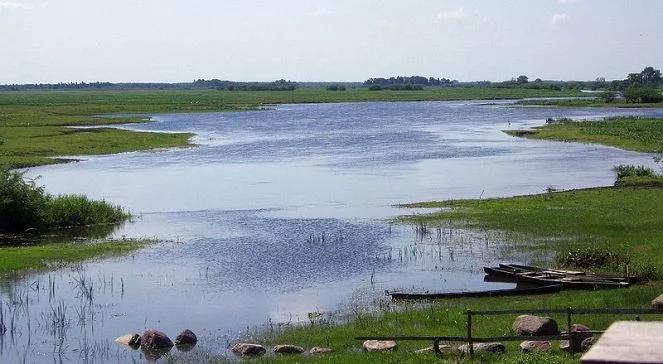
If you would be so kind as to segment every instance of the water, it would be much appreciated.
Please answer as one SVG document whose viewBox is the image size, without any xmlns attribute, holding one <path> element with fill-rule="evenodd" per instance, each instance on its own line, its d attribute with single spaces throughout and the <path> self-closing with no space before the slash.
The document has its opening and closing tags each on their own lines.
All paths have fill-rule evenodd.
<svg viewBox="0 0 663 364">
<path fill-rule="evenodd" d="M 543 192 L 549 186 L 565 189 L 612 184 L 614 178 L 611 168 L 618 163 L 652 164 L 651 156 L 594 145 L 526 140 L 510 137 L 500 131 L 541 125 L 547 117 L 593 118 L 614 115 L 663 115 L 663 110 L 514 108 L 505 103 L 451 102 L 282 105 L 268 111 L 155 115 L 153 123 L 124 126 L 129 129 L 195 133 L 195 148 L 89 157 L 82 162 L 35 168 L 27 172 L 53 193 L 81 193 L 123 205 L 138 216 L 109 234 L 113 237 L 155 237 L 162 242 L 126 257 L 108 259 L 2 281 L 0 288 L 5 324 L 14 321 L 13 329 L 0 337 L 0 362 L 123 362 L 142 359 L 140 351 L 132 352 L 112 343 L 116 336 L 155 327 L 173 336 L 186 327 L 199 334 L 200 344 L 190 352 L 168 354 L 185 360 L 210 354 L 226 356 L 228 343 L 269 324 L 308 322 L 308 312 L 327 312 L 379 299 L 385 289 L 450 290 L 501 288 L 505 285 L 484 282 L 480 267 L 507 259 L 524 259 L 521 253 L 505 248 L 510 238 L 489 232 L 443 229 L 421 237 L 411 227 L 391 225 L 386 218 L 414 211 L 393 208 L 391 204 L 437 199 L 491 197 Z M 66 315 L 56 316 L 58 306 L 66 308 Z M 93 296 L 84 293 L 92 287 Z"/>
</svg>

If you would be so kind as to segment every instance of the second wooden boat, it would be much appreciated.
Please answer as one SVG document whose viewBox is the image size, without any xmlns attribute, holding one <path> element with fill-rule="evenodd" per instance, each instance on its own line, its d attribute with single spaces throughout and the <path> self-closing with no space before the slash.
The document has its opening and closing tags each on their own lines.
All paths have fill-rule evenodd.
<svg viewBox="0 0 663 364">
<path fill-rule="evenodd" d="M 555 284 L 551 285 L 529 288 L 522 288 L 495 290 L 478 291 L 456 292 L 447 292 L 431 293 L 427 292 L 419 293 L 397 292 L 387 292 L 394 299 L 431 299 L 452 298 L 475 297 L 496 297 L 507 296 L 528 295 L 541 294 L 556 293 L 560 292 L 563 287 L 561 284 Z"/>
</svg>

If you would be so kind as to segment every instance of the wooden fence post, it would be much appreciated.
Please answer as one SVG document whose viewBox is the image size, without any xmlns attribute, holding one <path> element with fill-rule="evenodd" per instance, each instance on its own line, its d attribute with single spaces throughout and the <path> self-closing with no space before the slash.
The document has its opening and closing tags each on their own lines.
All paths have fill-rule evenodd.
<svg viewBox="0 0 663 364">
<path fill-rule="evenodd" d="M 470 356 L 473 356 L 474 354 L 473 342 L 472 337 L 472 312 L 469 308 L 467 311 L 467 339 L 469 347 L 469 350 Z"/>
</svg>

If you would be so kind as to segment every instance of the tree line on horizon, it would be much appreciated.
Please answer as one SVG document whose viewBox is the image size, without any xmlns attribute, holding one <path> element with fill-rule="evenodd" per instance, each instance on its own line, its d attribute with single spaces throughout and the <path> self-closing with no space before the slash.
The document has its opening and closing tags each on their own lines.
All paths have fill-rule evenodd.
<svg viewBox="0 0 663 364">
<path fill-rule="evenodd" d="M 87 82 L 20 84 L 0 85 L 0 91 L 51 90 L 151 90 L 173 90 L 210 89 L 234 91 L 291 91 L 301 87 L 323 87 L 330 91 L 341 91 L 348 87 L 366 87 L 370 90 L 420 90 L 426 87 L 482 87 L 544 89 L 559 90 L 565 89 L 590 90 L 603 90 L 605 94 L 605 100 L 609 102 L 620 94 L 629 102 L 660 102 L 661 94 L 658 88 L 663 86 L 663 81 L 660 70 L 650 66 L 637 73 L 629 73 L 625 79 L 619 80 L 607 81 L 602 76 L 592 81 L 560 81 L 536 79 L 532 82 L 527 75 L 521 75 L 510 80 L 498 82 L 488 81 L 481 81 L 463 82 L 446 78 L 425 77 L 416 75 L 412 76 L 372 77 L 362 83 L 356 82 L 339 83 L 335 82 L 306 82 L 300 83 L 282 79 L 269 82 L 243 82 L 215 79 L 198 79 L 189 83 L 135 83 Z"/>
</svg>

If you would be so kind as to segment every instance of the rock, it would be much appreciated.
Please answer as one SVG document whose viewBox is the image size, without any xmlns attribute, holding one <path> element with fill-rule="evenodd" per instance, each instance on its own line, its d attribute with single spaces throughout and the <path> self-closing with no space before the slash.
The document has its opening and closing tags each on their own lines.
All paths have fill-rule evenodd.
<svg viewBox="0 0 663 364">
<path fill-rule="evenodd" d="M 581 351 L 584 352 L 588 351 L 594 344 L 597 340 L 597 338 L 592 336 L 586 338 L 581 342 L 580 347 Z"/>
<path fill-rule="evenodd" d="M 187 329 L 183 331 L 176 337 L 175 341 L 175 345 L 189 345 L 196 344 L 197 342 L 197 336 L 191 331 Z"/>
<path fill-rule="evenodd" d="M 322 354 L 334 352 L 335 351 L 331 348 L 321 347 L 314 347 L 309 350 L 310 355 L 311 354 Z"/>
<path fill-rule="evenodd" d="M 363 349 L 369 352 L 388 351 L 394 350 L 398 344 L 394 341 L 386 341 L 372 340 L 368 340 L 363 343 Z"/>
<path fill-rule="evenodd" d="M 551 343 L 548 341 L 523 341 L 520 345 L 521 350 L 525 353 L 529 353 L 546 352 L 550 351 L 552 347 Z"/>
<path fill-rule="evenodd" d="M 659 310 L 663 310 L 663 294 L 659 295 L 659 296 L 652 300 L 651 304 L 652 308 Z"/>
<path fill-rule="evenodd" d="M 475 353 L 485 352 L 496 353 L 505 353 L 505 348 L 504 344 L 497 342 L 492 343 L 474 343 L 473 348 Z M 463 354 L 470 354 L 469 348 L 469 344 L 465 344 L 457 348 Z"/>
<path fill-rule="evenodd" d="M 426 348 L 418 350 L 415 351 L 416 354 L 420 354 L 434 352 L 434 347 L 432 346 Z M 438 348 L 441 352 L 447 352 L 451 350 L 453 348 L 449 345 L 439 345 Z"/>
<path fill-rule="evenodd" d="M 149 362 L 155 362 L 168 353 L 171 349 L 172 348 L 154 349 L 146 349 L 141 347 L 141 350 L 143 354 L 148 361 Z"/>
<path fill-rule="evenodd" d="M 278 345 L 274 347 L 274 352 L 278 354 L 300 354 L 305 352 L 305 349 L 299 346 L 293 345 L 289 345 L 285 344 L 287 345 Z"/>
<path fill-rule="evenodd" d="M 115 342 L 124 345 L 128 346 L 136 350 L 139 346 L 140 348 L 141 341 L 141 337 L 139 334 L 133 333 L 129 333 L 127 334 L 119 337 L 115 339 Z"/>
<path fill-rule="evenodd" d="M 168 349 L 174 346 L 174 345 L 170 338 L 164 333 L 157 330 L 151 329 L 144 332 L 142 336 L 140 345 L 142 349 L 148 350 L 163 349 Z"/>
<path fill-rule="evenodd" d="M 547 317 L 542 317 L 527 315 L 520 315 L 514 322 L 512 327 L 518 336 L 538 336 L 559 335 L 559 330 L 558 325 L 554 319 Z"/>
<path fill-rule="evenodd" d="M 266 349 L 262 345 L 249 343 L 237 343 L 231 348 L 232 352 L 238 355 L 243 356 L 260 356 L 266 354 Z"/>
</svg>

